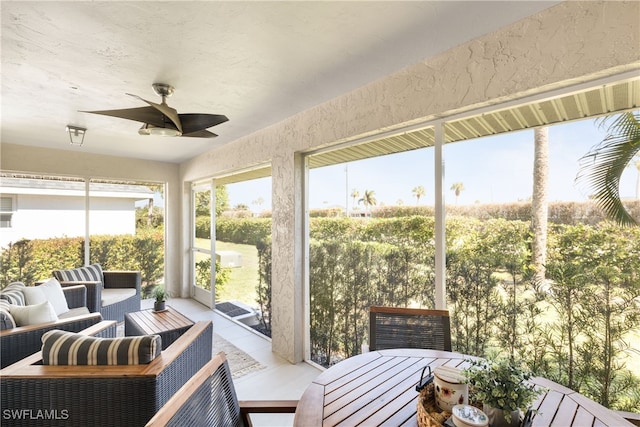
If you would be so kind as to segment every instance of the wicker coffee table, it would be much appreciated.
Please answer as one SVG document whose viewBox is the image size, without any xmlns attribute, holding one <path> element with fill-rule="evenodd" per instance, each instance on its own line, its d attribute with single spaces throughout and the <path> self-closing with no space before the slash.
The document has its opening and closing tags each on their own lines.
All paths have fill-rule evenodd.
<svg viewBox="0 0 640 427">
<path fill-rule="evenodd" d="M 195 325 L 193 321 L 167 305 L 167 309 L 161 312 L 155 312 L 151 309 L 128 313 L 125 314 L 125 336 L 133 336 L 153 334 L 157 334 L 161 336 L 162 342 L 162 350 L 164 350 L 192 326 Z"/>
</svg>

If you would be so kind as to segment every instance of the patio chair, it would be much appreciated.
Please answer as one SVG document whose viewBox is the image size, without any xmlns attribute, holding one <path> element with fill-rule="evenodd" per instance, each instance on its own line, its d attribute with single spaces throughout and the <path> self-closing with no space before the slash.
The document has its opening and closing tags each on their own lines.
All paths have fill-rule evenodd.
<svg viewBox="0 0 640 427">
<path fill-rule="evenodd" d="M 371 351 L 396 348 L 411 348 L 430 349 L 452 351 L 451 341 L 450 320 L 448 310 L 434 310 L 405 308 L 370 306 L 370 324 L 369 347 Z"/>
<path fill-rule="evenodd" d="M 182 427 L 236 427 L 251 426 L 250 413 L 294 413 L 297 406 L 298 400 L 238 401 L 225 353 L 220 352 L 195 375 L 165 404 L 147 424 L 147 427 L 171 426 Z"/>
<path fill-rule="evenodd" d="M 100 312 L 104 319 L 124 322 L 124 314 L 141 310 L 141 273 L 137 271 L 103 271 L 99 263 L 92 265 L 69 270 L 53 270 L 53 276 L 64 286 L 81 284 L 87 287 L 87 306 L 91 312 Z"/>
</svg>

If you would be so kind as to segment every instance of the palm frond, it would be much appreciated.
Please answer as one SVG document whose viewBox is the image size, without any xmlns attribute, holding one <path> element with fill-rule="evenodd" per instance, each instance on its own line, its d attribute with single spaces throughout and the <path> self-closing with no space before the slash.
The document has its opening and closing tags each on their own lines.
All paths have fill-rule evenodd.
<svg viewBox="0 0 640 427">
<path fill-rule="evenodd" d="M 604 140 L 595 146 L 580 159 L 580 168 L 576 177 L 576 182 L 586 183 L 593 191 L 593 198 L 607 216 L 623 226 L 638 225 L 637 221 L 629 214 L 621 200 L 619 190 L 620 178 L 625 168 L 640 151 L 640 112 L 628 112 L 617 116 L 608 116 L 600 121 L 600 125 L 607 128 L 607 135 Z"/>
</svg>

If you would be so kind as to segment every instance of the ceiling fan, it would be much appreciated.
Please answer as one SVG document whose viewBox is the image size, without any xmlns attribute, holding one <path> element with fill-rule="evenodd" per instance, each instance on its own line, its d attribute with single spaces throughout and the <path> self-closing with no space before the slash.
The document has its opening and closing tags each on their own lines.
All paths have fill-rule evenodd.
<svg viewBox="0 0 640 427">
<path fill-rule="evenodd" d="M 143 135 L 153 135 L 210 138 L 218 136 L 206 129 L 228 121 L 227 117 L 223 115 L 196 113 L 179 114 L 175 109 L 167 105 L 166 98 L 172 95 L 175 87 L 162 83 L 154 83 L 152 86 L 156 94 L 162 97 L 162 102 L 159 104 L 145 100 L 137 95 L 127 94 L 149 104 L 149 106 L 129 109 L 93 111 L 81 111 L 88 113 L 104 115 L 137 121 L 144 123 L 137 133 Z"/>
</svg>

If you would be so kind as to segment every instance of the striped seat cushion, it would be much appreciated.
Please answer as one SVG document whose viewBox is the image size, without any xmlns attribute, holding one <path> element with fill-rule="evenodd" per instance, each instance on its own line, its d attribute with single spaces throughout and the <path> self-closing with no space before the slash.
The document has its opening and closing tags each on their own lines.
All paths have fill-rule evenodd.
<svg viewBox="0 0 640 427">
<path fill-rule="evenodd" d="M 16 327 L 16 323 L 13 317 L 10 313 L 10 303 L 4 299 L 0 299 L 0 330 L 10 329 Z"/>
<path fill-rule="evenodd" d="M 44 365 L 127 365 L 148 364 L 160 354 L 162 346 L 160 335 L 147 335 L 130 337 L 104 338 L 82 335 L 76 333 L 57 330 L 53 330 L 45 333 L 42 337 L 42 356 Z"/>
<path fill-rule="evenodd" d="M 54 278 L 61 282 L 76 281 L 96 281 L 103 282 L 103 271 L 100 264 L 96 263 L 89 266 L 65 270 L 57 270 L 53 271 Z"/>
<path fill-rule="evenodd" d="M 26 286 L 21 282 L 13 282 L 0 291 L 0 298 L 9 302 L 10 304 L 23 306 L 27 304 L 25 298 L 23 291 Z"/>
</svg>

